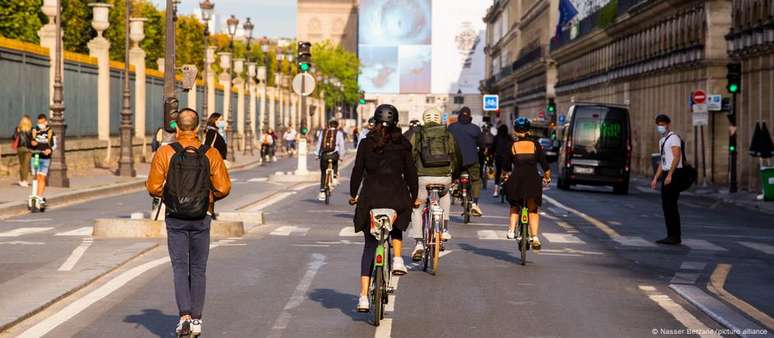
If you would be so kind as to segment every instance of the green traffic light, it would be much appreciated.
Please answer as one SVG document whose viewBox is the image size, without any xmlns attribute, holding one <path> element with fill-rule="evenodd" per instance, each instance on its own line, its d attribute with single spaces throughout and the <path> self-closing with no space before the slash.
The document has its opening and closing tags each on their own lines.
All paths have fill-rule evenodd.
<svg viewBox="0 0 774 338">
<path fill-rule="evenodd" d="M 555 107 L 553 106 L 549 106 L 547 110 L 548 110 L 549 113 L 554 113 L 555 111 Z"/>
<path fill-rule="evenodd" d="M 362 98 L 360 100 L 359 98 L 359 103 L 360 105 L 364 105 L 366 104 L 366 100 Z"/>
<path fill-rule="evenodd" d="M 731 152 L 735 152 L 736 148 L 735 146 L 729 146 L 729 151 Z"/>
<path fill-rule="evenodd" d="M 730 93 L 734 93 L 738 92 L 739 88 L 738 84 L 732 83 L 728 85 L 727 88 Z"/>
<path fill-rule="evenodd" d="M 307 63 L 301 63 L 300 62 L 299 67 L 302 72 L 305 72 L 309 70 L 310 69 L 310 65 Z"/>
</svg>

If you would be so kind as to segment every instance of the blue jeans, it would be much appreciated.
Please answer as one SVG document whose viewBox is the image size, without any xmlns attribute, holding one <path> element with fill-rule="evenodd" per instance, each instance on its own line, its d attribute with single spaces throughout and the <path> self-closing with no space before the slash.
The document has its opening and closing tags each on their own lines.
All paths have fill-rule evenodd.
<svg viewBox="0 0 774 338">
<path fill-rule="evenodd" d="M 205 299 L 206 279 L 206 269 L 209 252 L 210 238 L 210 229 L 211 219 L 209 215 L 203 219 L 192 221 L 178 219 L 167 217 L 165 221 L 168 239 L 168 248 L 173 271 L 175 296 L 180 315 L 189 315 L 196 320 L 201 318 Z"/>
</svg>

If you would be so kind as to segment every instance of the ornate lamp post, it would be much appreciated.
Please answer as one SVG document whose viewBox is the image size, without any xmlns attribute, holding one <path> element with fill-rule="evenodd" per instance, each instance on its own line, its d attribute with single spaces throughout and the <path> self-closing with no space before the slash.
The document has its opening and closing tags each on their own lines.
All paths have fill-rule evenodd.
<svg viewBox="0 0 774 338">
<path fill-rule="evenodd" d="M 245 127 L 245 148 L 243 154 L 247 154 L 249 152 L 252 156 L 253 152 L 253 137 L 251 116 L 253 107 L 250 108 L 250 113 L 246 114 Z M 248 17 L 243 25 L 243 28 L 247 41 L 246 49 L 247 53 L 246 62 L 250 63 L 249 53 L 251 50 L 252 33 L 254 26 L 249 17 Z M 253 63 L 253 72 L 251 75 L 248 67 L 248 90 L 252 98 L 254 96 L 253 91 L 254 90 L 253 86 L 255 74 L 255 69 Z"/>
<path fill-rule="evenodd" d="M 203 77 L 205 86 L 204 89 L 204 98 L 202 108 L 200 127 L 203 134 L 206 132 L 206 124 L 208 116 L 208 104 L 209 82 L 208 71 L 210 59 L 208 54 L 209 50 L 208 44 L 210 32 L 209 31 L 209 24 L 214 8 L 214 3 L 208 0 L 200 1 L 201 18 L 204 24 L 204 45 L 205 55 Z"/>
<path fill-rule="evenodd" d="M 63 103 L 62 69 L 61 24 L 61 2 L 56 0 L 56 20 L 55 65 L 54 92 L 52 103 L 49 109 L 52 111 L 51 122 L 51 126 L 54 133 L 58 138 L 58 146 L 54 151 L 48 177 L 51 186 L 60 187 L 69 187 L 69 179 L 67 175 L 67 168 L 65 158 L 65 144 L 66 126 L 64 114 L 65 107 Z"/>
<path fill-rule="evenodd" d="M 132 115 L 130 103 L 129 70 L 129 66 L 130 62 L 129 58 L 130 30 L 130 17 L 131 5 L 130 0 L 125 0 L 125 51 L 123 89 L 123 95 L 120 129 L 120 157 L 119 161 L 118 174 L 121 176 L 135 177 L 136 173 L 134 168 L 132 142 Z"/>
<path fill-rule="evenodd" d="M 229 161 L 234 162 L 236 161 L 235 157 L 234 148 L 234 142 L 233 117 L 233 108 L 234 104 L 229 99 L 228 116 L 227 121 L 226 130 L 228 145 L 227 156 Z M 227 26 L 229 37 L 230 35 L 229 48 L 233 54 L 234 46 L 233 42 L 239 22 L 239 20 L 232 14 L 227 21 Z M 230 77 L 233 82 L 234 75 L 232 66 L 229 71 L 231 75 Z M 229 86 L 233 85 L 229 82 Z"/>
</svg>

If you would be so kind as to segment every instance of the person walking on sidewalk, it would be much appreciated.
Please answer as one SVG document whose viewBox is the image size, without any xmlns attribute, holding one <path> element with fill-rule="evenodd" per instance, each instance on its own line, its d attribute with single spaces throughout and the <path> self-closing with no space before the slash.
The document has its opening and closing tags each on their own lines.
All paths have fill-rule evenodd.
<svg viewBox="0 0 774 338">
<path fill-rule="evenodd" d="M 481 139 L 481 130 L 476 125 L 472 124 L 472 119 L 471 110 L 466 106 L 461 108 L 458 114 L 458 121 L 448 127 L 459 147 L 462 157 L 462 171 L 468 172 L 471 180 L 473 203 L 471 210 L 472 215 L 477 216 L 482 216 L 482 212 L 478 204 L 479 199 L 482 186 L 481 179 L 481 167 L 479 163 L 479 148 L 483 146 Z"/>
<path fill-rule="evenodd" d="M 651 182 L 651 188 L 656 190 L 659 181 L 661 181 L 661 193 L 662 205 L 667 231 L 667 237 L 656 242 L 660 244 L 677 245 L 681 243 L 681 224 L 678 203 L 680 190 L 673 180 L 673 175 L 677 169 L 683 167 L 682 148 L 683 146 L 681 137 L 671 130 L 671 120 L 669 116 L 663 114 L 656 116 L 657 131 L 661 137 L 659 141 L 661 164 L 658 168 Z"/>
<path fill-rule="evenodd" d="M 226 159 L 227 151 L 227 144 L 224 136 L 225 122 L 221 114 L 216 112 L 210 115 L 207 121 L 206 131 L 204 144 L 208 145 L 211 148 L 215 148 L 220 154 L 222 159 Z"/>
<path fill-rule="evenodd" d="M 198 116 L 197 112 L 191 109 L 184 109 L 178 114 L 177 121 L 176 142 L 161 147 L 153 158 L 146 187 L 151 196 L 162 199 L 166 207 L 166 224 L 168 249 L 173 270 L 175 295 L 180 317 L 176 332 L 183 335 L 201 333 L 206 281 L 205 273 L 209 253 L 211 217 L 207 213 L 217 200 L 224 198 L 230 193 L 231 183 L 225 164 L 217 150 L 201 144 L 197 136 Z"/>
<path fill-rule="evenodd" d="M 295 153 L 296 149 L 296 142 L 298 135 L 298 134 L 292 125 L 285 132 L 283 137 L 286 145 L 288 155 L 292 157 Z"/>
<path fill-rule="evenodd" d="M 424 203 L 428 197 L 428 193 L 425 187 L 431 184 L 443 184 L 448 189 L 451 184 L 453 174 L 459 171 L 461 164 L 460 153 L 456 142 L 446 126 L 442 125 L 441 111 L 436 108 L 431 108 L 423 113 L 423 119 L 424 125 L 418 126 L 409 139 L 412 146 L 412 157 L 417 169 L 419 190 L 417 199 Z M 425 246 L 422 242 L 422 208 L 415 208 L 412 213 L 409 234 L 417 241 L 411 256 L 413 261 L 421 261 Z M 450 240 L 451 236 L 448 230 L 448 224 L 451 201 L 450 193 L 446 193 L 440 200 L 440 205 L 444 211 L 443 218 L 444 222 L 442 236 L 444 240 Z"/>
<path fill-rule="evenodd" d="M 339 123 L 335 120 L 331 120 L 328 125 L 328 129 L 321 130 L 318 139 L 320 140 L 317 145 L 315 153 L 319 161 L 321 174 L 319 200 L 325 201 L 325 172 L 327 169 L 328 160 L 331 159 L 332 163 L 334 176 L 333 181 L 334 187 L 338 182 L 338 163 L 340 158 L 340 154 L 344 154 L 345 141 L 344 134 L 339 128 Z"/>
<path fill-rule="evenodd" d="M 16 150 L 19 161 L 20 167 L 19 173 L 20 179 L 18 184 L 22 187 L 28 187 L 29 184 L 31 160 L 32 136 L 32 121 L 29 115 L 23 115 L 18 124 L 14 132 L 12 139 L 12 148 Z"/>
<path fill-rule="evenodd" d="M 45 204 L 45 198 L 43 198 L 45 191 L 46 177 L 49 169 L 51 156 L 53 151 L 57 145 L 55 136 L 53 131 L 48 124 L 47 116 L 44 113 L 37 116 L 37 124 L 32 130 L 32 136 L 31 140 L 32 150 L 39 153 L 39 157 L 38 168 L 36 172 L 33 172 L 34 179 L 37 180 L 37 189 L 36 196 L 42 198 Z M 31 161 L 35 161 L 34 157 Z"/>
</svg>

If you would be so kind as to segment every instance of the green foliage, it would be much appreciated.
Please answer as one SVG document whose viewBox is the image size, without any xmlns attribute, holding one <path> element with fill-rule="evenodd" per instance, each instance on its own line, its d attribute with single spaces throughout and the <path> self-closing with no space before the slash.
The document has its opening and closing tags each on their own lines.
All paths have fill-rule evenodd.
<svg viewBox="0 0 774 338">
<path fill-rule="evenodd" d="M 612 0 L 600 9 L 599 16 L 597 20 L 597 26 L 603 29 L 609 26 L 615 21 L 617 14 L 618 0 Z"/>
<path fill-rule="evenodd" d="M 177 20 L 177 25 L 175 41 L 176 49 L 176 63 L 179 67 L 185 64 L 195 64 L 200 71 L 203 70 L 204 58 L 204 25 L 198 18 L 192 16 L 179 16 Z"/>
<path fill-rule="evenodd" d="M 97 34 L 91 26 L 92 14 L 92 10 L 88 5 L 92 0 L 62 0 L 62 18 L 63 42 L 65 50 L 71 51 L 84 54 L 88 54 L 87 42 Z"/>
<path fill-rule="evenodd" d="M 326 41 L 312 45 L 312 63 L 318 72 L 324 76 L 330 78 L 338 78 L 342 83 L 343 87 L 340 91 L 330 84 L 322 83 L 318 84 L 318 88 L 325 91 L 325 97 L 326 105 L 331 107 L 337 102 L 342 102 L 350 104 L 358 102 L 360 89 L 357 82 L 360 67 L 359 60 L 355 54 L 346 50 L 339 45 L 335 45 L 329 41 Z"/>
<path fill-rule="evenodd" d="M 0 0 L 0 36 L 8 38 L 20 40 L 33 43 L 39 43 L 39 37 L 37 33 L 40 28 L 47 19 L 41 12 L 42 0 Z"/>
<path fill-rule="evenodd" d="M 110 27 L 102 34 L 110 43 L 110 59 L 123 62 L 125 53 L 125 33 L 125 18 L 124 20 L 126 6 L 125 5 L 125 0 L 107 0 L 105 2 L 113 6 L 109 11 L 109 19 Z"/>
</svg>

